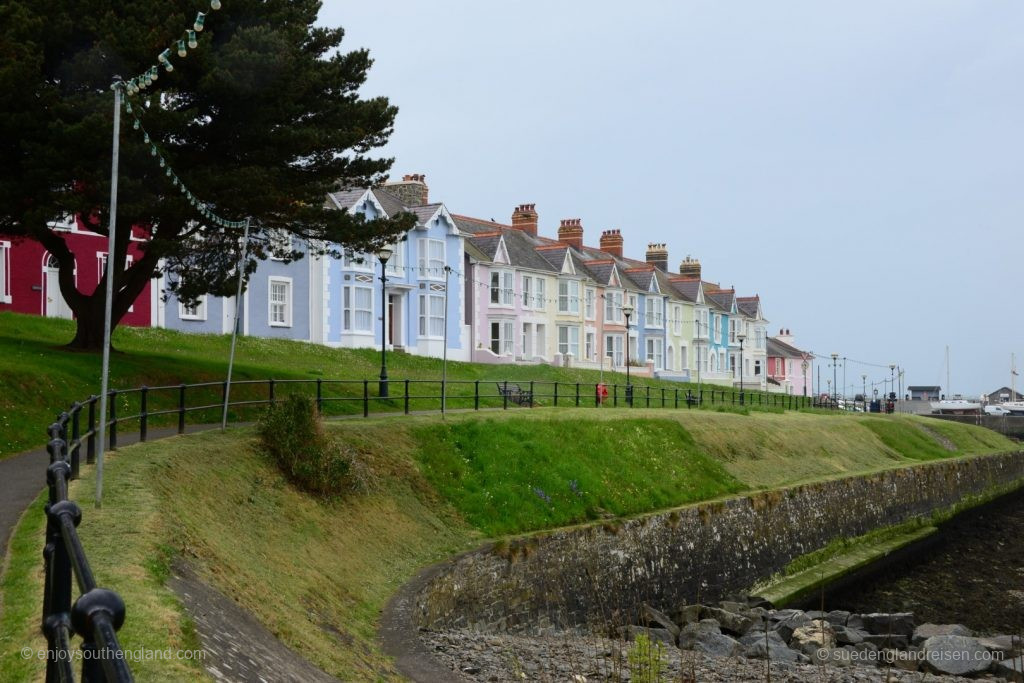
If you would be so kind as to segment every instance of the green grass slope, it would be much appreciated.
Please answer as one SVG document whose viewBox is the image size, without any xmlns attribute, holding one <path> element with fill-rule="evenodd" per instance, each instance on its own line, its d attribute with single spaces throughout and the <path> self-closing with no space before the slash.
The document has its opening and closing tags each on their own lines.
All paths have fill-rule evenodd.
<svg viewBox="0 0 1024 683">
<path fill-rule="evenodd" d="M 0 457 L 45 444 L 45 428 L 72 402 L 100 392 L 101 355 L 71 352 L 62 348 L 75 334 L 72 321 L 0 312 L 0 442 Z M 231 340 L 228 335 L 193 335 L 158 329 L 118 327 L 114 335 L 110 387 L 114 389 L 224 381 Z M 334 349 L 322 345 L 241 336 L 236 353 L 235 379 L 322 379 L 371 380 L 371 393 L 375 397 L 380 365 L 379 351 L 364 349 Z M 557 368 L 545 365 L 523 366 L 448 362 L 448 378 L 453 381 L 481 381 L 481 394 L 497 394 L 496 380 L 581 383 L 582 401 L 593 401 L 591 390 L 601 375 L 595 370 Z M 440 392 L 441 360 L 390 352 L 387 363 L 391 380 L 421 380 L 411 385 L 410 395 L 438 396 Z M 653 387 L 652 397 L 660 402 L 660 389 L 685 391 L 691 385 L 633 377 L 638 401 L 646 399 L 646 387 Z M 473 385 L 450 386 L 448 406 L 452 408 L 472 408 Z M 325 385 L 324 395 L 338 400 L 362 397 L 362 384 Z M 326 414 L 361 413 L 360 400 L 326 402 Z M 191 395 L 189 405 L 217 404 L 221 398 L 219 385 Z M 174 409 L 178 403 L 175 392 L 150 396 L 149 410 Z M 233 388 L 233 400 L 266 398 L 266 386 Z M 138 395 L 119 398 L 118 409 L 120 415 L 138 414 Z M 402 399 L 374 400 L 372 411 L 403 411 Z M 438 409 L 439 401 L 435 398 L 411 399 L 410 410 Z M 188 416 L 189 422 L 219 422 L 219 412 L 215 409 Z M 605 372 L 605 382 L 625 384 L 624 374 Z M 174 417 L 154 418 L 153 424 L 171 425 Z M 482 400 L 482 405 L 501 406 L 499 399 Z M 402 394 L 403 385 L 392 385 L 392 396 Z M 281 384 L 278 395 L 298 389 Z M 551 394 L 550 386 L 537 386 L 538 393 Z M 540 404 L 551 405 L 551 398 L 539 398 Z M 251 410 L 239 417 L 253 417 Z"/>
<path fill-rule="evenodd" d="M 193 563 L 204 578 L 254 614 L 285 643 L 341 680 L 393 680 L 398 676 L 375 640 L 377 619 L 389 596 L 423 566 L 507 532 L 525 532 L 613 516 L 634 514 L 735 493 L 917 464 L 925 457 L 962 457 L 1015 448 L 1014 443 L 975 427 L 910 418 L 759 413 L 747 415 L 706 411 L 539 410 L 332 421 L 327 429 L 366 464 L 368 489 L 335 501 L 315 500 L 293 489 L 259 448 L 249 428 L 179 437 L 120 449 L 106 461 L 103 509 L 92 506 L 93 467 L 71 489 L 85 511 L 81 532 L 100 585 L 113 587 L 128 599 L 129 619 L 122 633 L 125 648 L 193 648 L 194 636 L 173 594 L 163 585 L 170 557 L 177 555 Z M 9 569 L 0 581 L 5 608 L 0 619 L 0 681 L 37 679 L 41 663 L 21 660 L 18 651 L 26 643 L 40 645 L 42 514 L 39 500 L 13 537 Z M 138 680 L 193 680 L 202 672 L 182 661 L 172 666 L 136 664 Z M 917 438 L 920 433 L 932 439 L 939 451 Z M 892 445 L 910 445 L 904 454 Z"/>
</svg>

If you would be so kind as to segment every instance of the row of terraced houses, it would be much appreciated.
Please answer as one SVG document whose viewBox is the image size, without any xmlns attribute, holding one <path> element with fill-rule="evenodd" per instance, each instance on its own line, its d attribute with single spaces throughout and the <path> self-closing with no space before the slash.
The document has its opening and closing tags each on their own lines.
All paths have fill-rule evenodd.
<svg viewBox="0 0 1024 683">
<path fill-rule="evenodd" d="M 446 350 L 450 359 L 489 363 L 546 364 L 623 370 L 628 362 L 636 374 L 725 385 L 739 385 L 742 341 L 743 384 L 747 387 L 809 395 L 814 356 L 795 347 L 788 329 L 771 338 L 759 295 L 745 296 L 703 278 L 700 262 L 688 256 L 673 270 L 666 244 L 648 244 L 643 260 L 627 257 L 620 230 L 601 231 L 596 246 L 587 246 L 581 219 L 562 219 L 554 236 L 542 236 L 534 204 L 517 205 L 508 224 L 453 214 L 441 203 L 430 203 L 424 175 L 415 174 L 380 187 L 339 191 L 326 198 L 330 207 L 374 217 L 408 211 L 417 216 L 416 226 L 396 244 L 384 270 L 376 255 L 346 251 L 341 259 L 319 254 L 302 244 L 279 244 L 306 253 L 305 258 L 288 262 L 272 258 L 261 263 L 249 282 L 239 309 L 242 334 L 293 339 L 337 347 L 370 347 L 438 357 Z M 0 308 L 69 318 L 70 314 L 57 289 L 55 263 L 39 244 L 0 237 Z M 205 297 L 187 307 L 166 292 L 162 277 L 142 293 L 124 322 L 201 333 L 230 333 L 236 306 L 234 298 Z M 105 239 L 85 230 L 82 222 L 70 217 L 56 227 L 65 231 L 79 266 L 76 278 L 82 292 L 95 287 L 105 256 Z"/>
</svg>

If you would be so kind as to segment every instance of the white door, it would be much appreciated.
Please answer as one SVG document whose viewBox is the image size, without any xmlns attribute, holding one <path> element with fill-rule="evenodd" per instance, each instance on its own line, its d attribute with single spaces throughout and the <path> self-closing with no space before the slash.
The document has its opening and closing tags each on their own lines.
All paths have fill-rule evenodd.
<svg viewBox="0 0 1024 683">
<path fill-rule="evenodd" d="M 59 265 L 55 256 L 49 254 L 44 272 L 45 316 L 72 319 L 72 311 L 61 294 L 59 283 Z"/>
</svg>

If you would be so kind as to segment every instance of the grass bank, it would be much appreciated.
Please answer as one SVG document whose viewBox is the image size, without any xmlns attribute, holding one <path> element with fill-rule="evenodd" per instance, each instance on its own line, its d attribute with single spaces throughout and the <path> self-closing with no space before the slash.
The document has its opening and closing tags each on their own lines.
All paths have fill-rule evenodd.
<svg viewBox="0 0 1024 683">
<path fill-rule="evenodd" d="M 295 491 L 259 451 L 250 428 L 186 436 L 122 449 L 107 461 L 104 508 L 96 511 L 91 504 L 92 468 L 71 489 L 86 513 L 81 531 L 99 580 L 126 596 L 131 612 L 123 634 L 125 647 L 189 647 L 194 636 L 175 599 L 163 584 L 169 557 L 177 555 L 193 563 L 201 576 L 249 610 L 286 644 L 341 680 L 389 680 L 397 677 L 390 662 L 378 649 L 375 636 L 378 614 L 390 595 L 420 567 L 504 533 L 535 530 L 609 516 L 627 515 L 735 493 L 914 464 L 929 450 L 922 446 L 901 454 L 880 438 L 871 421 L 890 420 L 901 443 L 914 443 L 923 419 L 762 413 L 632 411 L 626 420 L 621 412 L 568 409 L 501 413 L 335 421 L 327 428 L 369 466 L 371 488 L 338 501 L 318 501 Z M 42 513 L 38 508 L 19 527 L 0 591 L 18 609 L 4 612 L 0 662 L 0 680 L 31 680 L 40 665 L 18 661 L 18 649 L 35 637 L 41 592 Z M 1012 442 L 974 427 L 950 423 L 942 455 L 952 457 L 1013 449 Z M 140 680 L 190 680 L 201 673 L 182 662 L 175 668 L 138 668 Z"/>
<path fill-rule="evenodd" d="M 74 321 L 0 312 L 0 413 L 0 457 L 44 445 L 46 427 L 74 401 L 100 392 L 100 354 L 72 352 L 62 348 L 74 335 Z M 114 332 L 110 387 L 114 389 L 224 381 L 231 338 L 226 335 L 194 335 L 159 329 L 119 327 Z M 235 380 L 310 380 L 323 379 L 370 380 L 374 397 L 380 366 L 379 351 L 368 349 L 338 349 L 295 341 L 242 337 L 238 341 L 234 374 Z M 602 375 L 598 371 L 540 365 L 524 366 L 448 362 L 448 378 L 453 381 L 481 381 L 481 394 L 496 395 L 496 381 L 581 383 L 584 401 L 593 401 L 592 388 Z M 411 395 L 440 396 L 441 360 L 393 352 L 387 356 L 391 379 L 423 381 L 410 387 Z M 635 377 L 637 403 L 647 400 L 647 387 L 651 387 L 652 400 L 659 401 L 664 388 L 671 404 L 674 391 L 697 386 Z M 473 385 L 449 387 L 449 408 L 472 408 Z M 362 396 L 362 384 L 344 386 L 324 385 L 327 399 L 352 399 Z M 219 385 L 192 394 L 189 405 L 218 404 L 222 397 Z M 326 402 L 326 414 L 350 414 L 362 411 L 360 400 Z M 176 392 L 150 396 L 149 411 L 176 408 Z M 232 393 L 235 400 L 264 399 L 267 387 L 238 387 Z M 138 414 L 138 396 L 122 396 L 118 403 L 119 415 Z M 372 411 L 403 411 L 402 399 L 373 400 Z M 437 398 L 411 399 L 410 410 L 433 410 L 440 407 Z M 189 422 L 220 422 L 217 409 L 189 415 Z M 624 374 L 604 372 L 605 382 L 625 384 Z M 174 417 L 154 418 L 153 424 L 171 424 Z M 502 405 L 497 398 L 484 398 L 481 405 Z M 392 385 L 392 396 L 403 393 L 404 385 Z M 538 394 L 551 394 L 550 386 L 537 386 Z M 277 390 L 280 395 L 296 388 L 282 384 Z M 539 403 L 551 406 L 551 397 L 541 397 Z"/>
</svg>

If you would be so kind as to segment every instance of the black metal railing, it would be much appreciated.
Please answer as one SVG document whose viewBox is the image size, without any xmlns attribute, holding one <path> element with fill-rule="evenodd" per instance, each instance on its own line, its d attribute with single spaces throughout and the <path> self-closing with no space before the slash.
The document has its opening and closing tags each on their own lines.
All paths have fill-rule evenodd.
<svg viewBox="0 0 1024 683">
<path fill-rule="evenodd" d="M 685 389 L 636 385 L 500 380 L 390 380 L 388 398 L 375 395 L 379 380 L 266 380 L 233 381 L 229 416 L 236 421 L 257 416 L 255 411 L 294 391 L 312 394 L 322 415 L 408 414 L 423 411 L 502 409 L 539 406 L 572 407 L 716 408 L 722 406 L 759 406 L 790 410 L 830 406 L 809 397 L 719 388 Z M 82 520 L 82 509 L 68 498 L 68 481 L 78 478 L 83 447 L 87 464 L 94 462 L 97 449 L 99 396 L 75 403 L 48 428 L 48 481 L 47 528 L 44 551 L 45 583 L 42 629 L 49 642 L 46 681 L 74 681 L 70 643 L 72 636 L 81 636 L 82 681 L 132 681 L 132 675 L 116 638 L 125 616 L 125 605 L 117 593 L 98 587 L 76 529 Z M 119 427 L 135 424 L 139 441 L 148 441 L 151 425 L 166 429 L 171 433 L 184 433 L 188 425 L 219 423 L 227 389 L 226 381 L 108 391 L 107 450 L 118 447 Z M 77 583 L 80 595 L 72 604 L 72 579 Z"/>
</svg>

